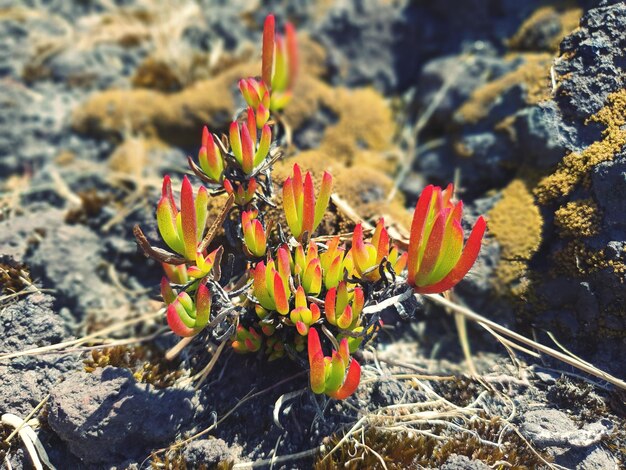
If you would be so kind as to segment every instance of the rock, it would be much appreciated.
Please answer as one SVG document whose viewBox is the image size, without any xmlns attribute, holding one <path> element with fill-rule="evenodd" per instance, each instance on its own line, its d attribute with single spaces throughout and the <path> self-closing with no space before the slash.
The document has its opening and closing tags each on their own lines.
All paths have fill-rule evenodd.
<svg viewBox="0 0 626 470">
<path fill-rule="evenodd" d="M 594 114 L 604 106 L 608 94 L 626 86 L 626 78 L 623 72 L 623 52 L 626 48 L 626 4 L 617 1 L 614 5 L 592 9 L 581 19 L 580 28 L 561 42 L 561 56 L 555 63 L 554 68 L 559 83 L 556 100 L 566 116 L 581 123 L 589 116 Z"/>
<path fill-rule="evenodd" d="M 550 168 L 557 164 L 568 151 L 580 150 L 579 133 L 575 126 L 564 120 L 555 102 L 547 101 L 524 109 L 516 114 L 514 124 L 517 145 L 519 153 L 524 156 L 526 163 L 536 168 Z"/>
<path fill-rule="evenodd" d="M 553 409 L 527 411 L 521 419 L 520 431 L 537 446 L 541 449 L 545 449 L 555 457 L 555 462 L 567 468 L 586 469 L 617 469 L 617 463 L 613 457 L 606 452 L 600 443 L 610 435 L 614 427 L 612 423 L 605 419 L 592 423 L 585 424 L 581 429 L 563 412 Z"/>
<path fill-rule="evenodd" d="M 521 432 L 540 447 L 588 447 L 598 442 L 605 437 L 611 432 L 613 425 L 609 422 L 598 422 L 589 424 L 581 429 L 564 413 L 560 411 L 552 409 L 530 411 L 523 416 Z"/>
<path fill-rule="evenodd" d="M 468 57 L 461 55 L 438 57 L 426 62 L 421 70 L 417 83 L 416 110 L 418 119 L 432 106 L 435 99 L 437 104 L 429 120 L 429 127 L 447 127 L 455 111 L 471 96 L 472 92 L 489 80 L 496 79 L 514 68 L 514 62 L 503 60 L 488 43 L 479 43 L 474 45 L 475 51 Z"/>
<path fill-rule="evenodd" d="M 614 160 L 597 165 L 593 170 L 592 180 L 594 196 L 603 212 L 603 220 L 608 232 L 618 231 L 621 235 L 626 227 L 626 212 L 624 209 L 624 201 L 626 201 L 626 151 L 622 151 Z M 619 241 L 625 241 L 624 237 Z"/>
<path fill-rule="evenodd" d="M 144 459 L 152 449 L 170 444 L 185 425 L 189 427 L 194 415 L 193 392 L 173 389 L 155 390 L 149 385 L 135 382 L 131 372 L 127 370 L 108 367 L 89 374 L 79 371 L 65 375 L 65 380 L 52 389 L 48 422 L 54 432 L 66 443 L 73 454 L 81 459 L 83 463 L 92 466 L 118 463 L 130 459 Z"/>
<path fill-rule="evenodd" d="M 378 0 L 363 0 L 355 2 L 346 0 L 334 3 L 314 36 L 326 47 L 329 53 L 329 60 L 334 70 L 335 80 L 351 86 L 361 86 L 367 84 L 373 84 L 379 89 L 387 92 L 407 85 L 406 79 L 416 74 L 417 48 L 405 48 L 403 43 L 416 34 L 415 29 L 416 25 L 411 23 L 404 11 L 408 2 L 404 1 L 391 3 Z M 398 63 L 398 58 L 402 52 L 406 58 L 402 63 Z"/>
<path fill-rule="evenodd" d="M 64 355 L 21 356 L 0 362 L 0 388 L 3 392 L 0 396 L 0 410 L 24 417 L 45 397 L 49 389 L 60 380 L 65 373 L 81 367 L 76 355 Z M 0 353 L 10 353 L 19 352 L 38 347 L 56 344 L 69 338 L 63 319 L 51 309 L 55 298 L 41 293 L 33 293 L 5 307 L 0 309 Z"/>
<path fill-rule="evenodd" d="M 145 48 L 125 47 L 119 44 L 109 43 L 96 44 L 85 50 L 68 48 L 53 56 L 42 66 L 48 69 L 46 73 L 54 80 L 79 84 L 91 89 L 101 89 L 113 86 L 120 87 L 128 86 L 128 80 L 146 54 Z"/>
<path fill-rule="evenodd" d="M 91 309 L 113 309 L 124 303 L 126 298 L 124 294 L 100 277 L 99 271 L 105 263 L 101 256 L 102 250 L 102 241 L 93 231 L 82 225 L 73 225 L 59 224 L 58 220 L 54 225 L 46 227 L 40 242 L 28 260 L 34 275 L 39 275 L 43 277 L 43 285 L 54 288 L 57 293 L 59 302 L 72 310 L 75 317 L 80 318 Z"/>
<path fill-rule="evenodd" d="M 229 446 L 223 439 L 205 439 L 192 441 L 184 448 L 183 457 L 187 465 L 196 468 L 201 465 L 211 466 L 226 461 L 236 461 L 241 457 L 242 447 L 236 444 Z"/>
</svg>

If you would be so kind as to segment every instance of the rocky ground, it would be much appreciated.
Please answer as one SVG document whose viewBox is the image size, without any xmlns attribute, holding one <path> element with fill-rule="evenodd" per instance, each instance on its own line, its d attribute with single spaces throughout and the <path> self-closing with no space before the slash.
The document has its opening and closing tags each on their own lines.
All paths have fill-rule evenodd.
<svg viewBox="0 0 626 470">
<path fill-rule="evenodd" d="M 477 468 L 547 468 L 608 469 L 626 466 L 625 394 L 610 385 L 553 360 L 516 353 L 516 360 L 489 334 L 470 324 L 469 334 L 480 379 L 469 377 L 452 318 L 432 305 L 412 306 L 411 320 L 400 320 L 390 311 L 385 334 L 361 356 L 365 376 L 358 393 L 343 403 L 323 400 L 306 391 L 307 377 L 302 368 L 286 359 L 268 364 L 262 355 L 239 356 L 226 351 L 200 388 L 190 379 L 209 362 L 205 337 L 198 338 L 173 362 L 163 357 L 176 340 L 165 331 L 157 290 L 161 269 L 137 251 L 131 228 L 139 222 L 150 239 L 156 239 L 154 212 L 162 174 L 183 175 L 186 155 L 196 153 L 202 124 L 223 131 L 238 106 L 236 79 L 257 73 L 260 26 L 268 11 L 297 24 L 304 64 L 294 103 L 284 113 L 296 143 L 279 174 L 293 161 L 317 170 L 328 166 L 335 176 L 335 190 L 365 217 L 379 217 L 404 226 L 423 186 L 458 180 L 470 217 L 487 214 L 489 235 L 471 275 L 456 288 L 457 300 L 492 319 L 558 349 L 553 340 L 616 377 L 626 379 L 626 211 L 626 4 L 618 1 L 409 0 L 297 1 L 158 1 L 154 0 L 26 1 L 0 0 L 0 412 L 25 418 L 36 408 L 36 433 L 55 468 L 245 468 L 250 461 L 276 468 L 384 468 Z M 19 435 L 5 441 L 14 428 L 0 423 L 0 462 L 8 468 L 30 468 L 32 464 Z M 397 404 L 434 412 L 410 429 L 401 427 Z M 402 175 L 399 194 L 387 202 L 397 174 Z M 357 423 L 358 439 L 339 441 Z M 118 342 L 108 349 L 97 348 L 104 338 Z"/>
</svg>

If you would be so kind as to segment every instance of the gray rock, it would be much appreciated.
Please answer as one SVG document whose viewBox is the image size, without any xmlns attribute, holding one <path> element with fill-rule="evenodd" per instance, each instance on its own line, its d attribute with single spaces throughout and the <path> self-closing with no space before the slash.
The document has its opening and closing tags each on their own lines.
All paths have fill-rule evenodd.
<svg viewBox="0 0 626 470">
<path fill-rule="evenodd" d="M 611 455 L 606 449 L 601 446 L 594 446 L 591 450 L 586 453 L 584 457 L 576 466 L 576 470 L 619 470 L 619 465 L 614 456 Z"/>
<path fill-rule="evenodd" d="M 588 117 L 603 107 L 608 94 L 626 86 L 626 76 L 624 72 L 623 52 L 626 48 L 626 3 L 617 1 L 616 4 L 602 8 L 591 9 L 581 20 L 579 29 L 563 40 L 561 44 L 561 54 L 567 56 L 556 61 L 555 68 L 560 85 L 557 90 L 557 100 L 564 113 L 581 123 Z"/>
<path fill-rule="evenodd" d="M 453 454 L 447 460 L 440 468 L 442 470 L 486 470 L 492 468 L 480 461 L 473 460 L 463 455 Z"/>
<path fill-rule="evenodd" d="M 0 411 L 13 413 L 25 417 L 47 394 L 51 386 L 60 381 L 63 374 L 81 367 L 77 355 L 41 355 L 37 356 L 23 356 L 0 361 Z M 51 309 L 55 298 L 45 294 L 33 293 L 0 310 L 0 353 L 10 353 L 19 352 L 34 348 L 58 343 L 69 338 L 63 319 Z"/>
<path fill-rule="evenodd" d="M 564 413 L 554 409 L 545 409 L 543 410 L 535 410 L 525 413 L 522 419 L 521 432 L 541 448 L 552 447 L 588 447 L 597 443 L 611 432 L 613 424 L 606 420 L 589 424 L 579 429 L 575 422 Z"/>
<path fill-rule="evenodd" d="M 85 50 L 79 50 L 72 48 L 68 48 L 51 57 L 43 66 L 48 68 L 51 79 L 61 82 L 77 83 L 90 88 L 104 89 L 113 86 L 126 88 L 129 84 L 129 78 L 134 72 L 145 56 L 147 52 L 144 47 L 126 47 L 116 44 L 101 43 Z"/>
<path fill-rule="evenodd" d="M 129 370 L 108 367 L 90 374 L 78 372 L 65 375 L 65 381 L 52 388 L 48 421 L 53 430 L 68 446 L 71 452 L 86 464 L 97 465 L 117 463 L 130 459 L 146 458 L 151 449 L 171 444 L 183 426 L 191 423 L 194 415 L 193 392 L 173 389 L 155 390 L 151 385 L 136 383 Z"/>
<path fill-rule="evenodd" d="M 516 140 L 519 152 L 525 157 L 527 163 L 537 168 L 549 168 L 557 164 L 568 151 L 580 149 L 578 131 L 575 126 L 563 120 L 562 116 L 555 102 L 547 101 L 524 109 L 515 116 L 514 127 L 516 134 Z"/>
<path fill-rule="evenodd" d="M 102 268 L 104 261 L 101 256 L 103 246 L 100 238 L 87 227 L 80 225 L 69 225 L 57 223 L 53 226 L 44 228 L 45 232 L 38 246 L 28 260 L 33 274 L 42 276 L 44 286 L 54 288 L 57 293 L 59 302 L 71 309 L 76 317 L 80 318 L 91 309 L 114 309 L 125 302 L 125 295 L 100 277 L 99 272 Z"/>
<path fill-rule="evenodd" d="M 624 210 L 626 198 L 626 153 L 624 151 L 612 161 L 601 163 L 594 168 L 592 178 L 594 196 L 603 212 L 603 221 L 608 230 L 619 230 L 622 235 L 626 225 L 626 210 Z M 624 241 L 623 237 L 620 241 Z"/>
<path fill-rule="evenodd" d="M 397 2 L 387 2 L 379 0 L 364 0 L 352 1 L 342 0 L 335 3 L 314 35 L 326 48 L 329 53 L 329 60 L 335 71 L 335 80 L 354 86 L 373 84 L 379 89 L 389 92 L 400 87 L 406 87 L 408 77 L 415 76 L 417 71 L 419 47 L 406 47 L 411 38 L 416 36 L 417 26 L 406 12 L 408 2 L 404 0 Z M 404 55 L 402 62 L 398 60 Z"/>
<path fill-rule="evenodd" d="M 229 445 L 223 439 L 205 439 L 192 441 L 184 449 L 183 454 L 186 464 L 194 468 L 202 464 L 210 466 L 225 461 L 236 461 L 241 457 L 242 449 L 240 445 Z"/>
<path fill-rule="evenodd" d="M 454 113 L 470 96 L 472 92 L 488 80 L 493 80 L 512 70 L 515 66 L 515 62 L 505 60 L 497 56 L 495 50 L 486 43 L 478 44 L 474 48 L 474 53 L 465 58 L 461 55 L 438 57 L 427 62 L 422 68 L 417 84 L 418 95 L 416 97 L 418 119 L 431 105 L 435 99 L 438 103 L 430 119 L 431 125 L 447 127 Z"/>
</svg>

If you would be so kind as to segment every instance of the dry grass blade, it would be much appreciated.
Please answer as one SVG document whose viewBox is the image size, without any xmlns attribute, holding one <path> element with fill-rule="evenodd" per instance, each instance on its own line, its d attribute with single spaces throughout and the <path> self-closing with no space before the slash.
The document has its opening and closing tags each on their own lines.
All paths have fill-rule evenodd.
<svg viewBox="0 0 626 470">
<path fill-rule="evenodd" d="M 196 390 L 198 390 L 213 369 L 218 360 L 222 353 L 228 341 L 224 341 L 218 346 L 211 359 L 205 368 L 198 374 L 191 378 L 191 381 L 199 380 L 195 387 Z"/>
<path fill-rule="evenodd" d="M 605 372 L 598 368 L 569 355 L 562 353 L 523 336 L 490 320 L 467 308 L 456 304 L 438 295 L 428 294 L 422 296 L 445 307 L 449 308 L 471 320 L 483 325 L 486 325 L 498 333 L 513 339 L 527 346 L 537 350 L 587 373 L 610 383 L 621 389 L 626 390 L 626 382 Z"/>
<path fill-rule="evenodd" d="M 27 424 L 30 419 L 41 409 L 50 397 L 50 393 L 43 398 L 40 402 L 27 416 L 20 425 L 15 428 L 15 429 L 5 440 L 6 443 L 10 443 L 11 439 L 21 430 L 23 426 Z"/>
<path fill-rule="evenodd" d="M 306 458 L 314 457 L 325 450 L 325 446 L 321 445 L 320 447 L 292 454 L 266 459 L 259 460 L 252 462 L 235 463 L 232 468 L 234 470 L 243 470 L 255 468 L 262 468 L 267 467 L 273 463 L 276 464 L 282 464 Z"/>
<path fill-rule="evenodd" d="M 161 317 L 164 312 L 163 308 L 157 312 L 143 315 L 132 319 L 117 323 L 111 326 L 78 339 L 66 341 L 60 343 L 39 347 L 28 349 L 21 351 L 0 354 L 0 361 L 13 359 L 18 357 L 36 355 L 48 353 L 51 351 L 62 351 L 72 346 L 76 346 L 90 341 L 101 340 L 111 333 L 122 330 L 132 325 Z M 113 344 L 122 344 L 119 342 L 109 341 L 103 346 L 109 346 Z"/>
<path fill-rule="evenodd" d="M 139 245 L 142 249 L 147 257 L 150 257 L 162 263 L 180 265 L 185 263 L 185 259 L 159 248 L 152 247 L 145 236 L 138 224 L 133 227 L 133 233 Z"/>
</svg>

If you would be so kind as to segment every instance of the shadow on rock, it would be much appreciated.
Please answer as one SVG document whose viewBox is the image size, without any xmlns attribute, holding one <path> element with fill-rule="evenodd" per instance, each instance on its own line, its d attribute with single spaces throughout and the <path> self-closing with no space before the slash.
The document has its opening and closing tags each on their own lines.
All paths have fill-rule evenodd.
<svg viewBox="0 0 626 470">
<path fill-rule="evenodd" d="M 88 465 L 102 465 L 133 459 L 144 459 L 153 448 L 166 446 L 171 443 L 184 424 L 192 423 L 194 415 L 193 392 L 184 390 L 156 390 L 149 385 L 136 382 L 128 370 L 108 367 L 90 374 L 76 372 L 70 375 L 51 392 L 49 425 L 68 446 L 71 452 Z"/>
</svg>

